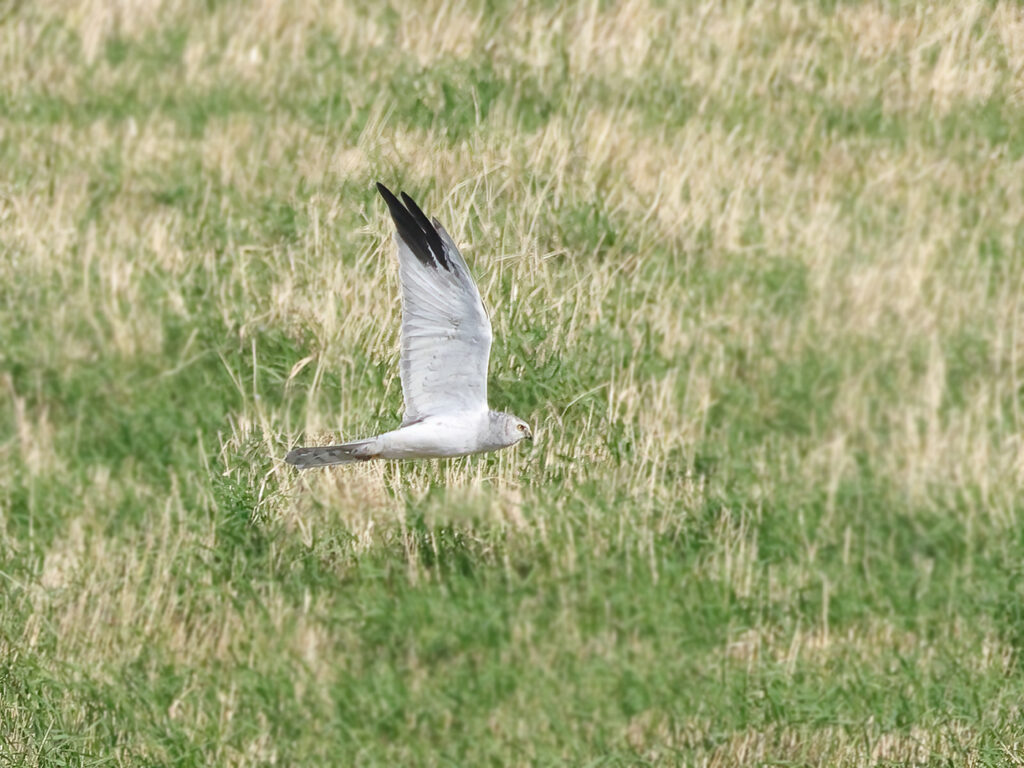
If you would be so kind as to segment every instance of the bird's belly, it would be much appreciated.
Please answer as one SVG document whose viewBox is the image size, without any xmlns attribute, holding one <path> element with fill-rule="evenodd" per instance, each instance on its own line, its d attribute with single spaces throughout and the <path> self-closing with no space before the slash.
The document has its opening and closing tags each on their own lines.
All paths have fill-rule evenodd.
<svg viewBox="0 0 1024 768">
<path fill-rule="evenodd" d="M 477 438 L 479 431 L 476 424 L 443 423 L 420 422 L 394 431 L 381 436 L 382 444 L 379 454 L 382 458 L 399 459 L 409 459 L 464 456 L 483 450 Z"/>
</svg>

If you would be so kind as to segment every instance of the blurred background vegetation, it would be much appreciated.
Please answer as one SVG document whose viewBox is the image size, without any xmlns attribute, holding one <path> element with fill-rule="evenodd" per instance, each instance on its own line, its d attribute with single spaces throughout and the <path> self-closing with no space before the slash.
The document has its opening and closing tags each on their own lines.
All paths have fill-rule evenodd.
<svg viewBox="0 0 1024 768">
<path fill-rule="evenodd" d="M 1016 2 L 902 3 L 429 2 L 422 4 L 63 0 L 8 5 L 0 25 L 0 765 L 648 764 L 665 765 L 1019 765 L 1024 757 L 1024 566 L 1022 409 L 1024 200 L 1024 12 Z M 398 287 L 389 220 L 372 182 L 409 192 L 460 242 L 495 324 L 490 401 L 534 423 L 536 444 L 489 456 L 297 474 L 280 460 L 297 441 L 361 437 L 399 420 Z"/>
</svg>

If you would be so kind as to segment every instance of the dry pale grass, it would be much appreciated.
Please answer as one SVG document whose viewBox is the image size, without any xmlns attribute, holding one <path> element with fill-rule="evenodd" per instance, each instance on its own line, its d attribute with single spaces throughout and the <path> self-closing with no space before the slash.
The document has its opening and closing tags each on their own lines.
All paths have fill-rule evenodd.
<svg viewBox="0 0 1024 768">
<path fill-rule="evenodd" d="M 447 705 L 437 721 L 374 715 L 399 734 L 465 725 L 463 756 L 507 762 L 518 745 L 538 759 L 583 760 L 597 744 L 660 764 L 985 764 L 979 745 L 997 731 L 1000 761 L 1019 764 L 1020 736 L 1002 693 L 969 718 L 933 714 L 941 681 L 914 699 L 951 654 L 969 681 L 1016 681 L 1019 638 L 1008 572 L 990 551 L 1014 545 L 1024 473 L 1021 421 L 1024 163 L 1013 126 L 1024 94 L 1024 13 L 1016 3 L 904 4 L 581 3 L 572 7 L 399 2 L 386 9 L 352 3 L 66 2 L 18 8 L 0 23 L 0 82 L 13 107 L 0 117 L 0 310 L 13 332 L 0 330 L 0 399 L 9 436 L 0 437 L 0 488 L 5 600 L 16 609 L 0 640 L 7 658 L 32 658 L 54 678 L 116 690 L 124 659 L 145 659 L 143 679 L 164 665 L 186 681 L 153 723 L 136 724 L 123 759 L 171 760 L 168 731 L 211 734 L 199 760 L 236 765 L 314 761 L 335 738 L 363 740 L 379 762 L 410 758 L 364 722 L 292 751 L 274 725 L 290 708 L 312 734 L 352 684 L 389 666 L 377 620 L 401 608 L 411 617 L 390 663 L 404 680 L 379 696 L 397 709 Z M 491 372 L 499 408 L 529 402 L 538 445 L 496 457 L 296 475 L 278 459 L 294 441 L 359 437 L 397 418 L 398 285 L 388 217 L 367 191 L 376 177 L 409 191 L 463 244 L 499 338 Z M 624 665 L 649 682 L 689 653 L 710 667 L 817 680 L 824 689 L 847 667 L 911 689 L 906 726 L 759 709 L 750 723 L 735 724 L 733 695 L 701 679 L 709 705 L 674 711 L 654 694 L 638 714 L 613 709 L 621 691 L 599 682 Z M 508 645 L 447 646 L 433 634 L 479 638 L 429 600 L 475 593 L 478 615 L 506 600 Z M 506 695 L 431 695 L 469 658 L 482 675 L 518 668 L 530 685 Z M 158 460 L 113 454 L 96 410 L 109 409 L 130 448 L 152 433 L 171 446 Z M 644 614 L 691 595 L 695 583 L 719 614 Z M 10 709 L 3 744 L 31 752 L 31 717 Z M 280 683 L 274 709 L 248 689 L 243 667 Z M 636 627 L 683 633 L 691 621 L 721 622 L 674 645 Z M 540 722 L 573 706 L 596 719 L 588 725 Z M 965 533 L 962 549 L 939 538 L 913 546 L 942 524 Z M 89 709 L 76 699 L 53 704 L 84 729 Z M 224 418 L 192 421 L 182 410 L 209 408 Z M 921 604 L 907 608 L 903 581 L 911 581 Z M 591 699 L 560 699 L 592 684 Z M 1001 605 L 988 614 L 971 595 Z"/>
</svg>

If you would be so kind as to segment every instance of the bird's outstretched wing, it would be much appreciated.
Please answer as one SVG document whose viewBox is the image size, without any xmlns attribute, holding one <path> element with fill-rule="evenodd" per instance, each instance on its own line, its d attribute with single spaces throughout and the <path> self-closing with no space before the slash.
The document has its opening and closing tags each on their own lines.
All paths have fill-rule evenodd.
<svg viewBox="0 0 1024 768">
<path fill-rule="evenodd" d="M 490 323 L 476 286 L 465 262 L 451 238 L 437 220 L 430 221 L 412 199 L 403 192 L 401 202 L 379 182 L 377 188 L 387 204 L 396 227 L 402 300 L 401 358 L 400 369 L 405 405 L 404 425 L 429 416 L 487 409 L 487 371 L 492 336 Z"/>
</svg>

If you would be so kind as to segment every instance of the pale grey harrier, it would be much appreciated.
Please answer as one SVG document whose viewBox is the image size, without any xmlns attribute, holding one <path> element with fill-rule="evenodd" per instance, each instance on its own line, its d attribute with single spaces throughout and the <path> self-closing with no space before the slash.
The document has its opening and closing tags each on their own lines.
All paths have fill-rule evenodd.
<svg viewBox="0 0 1024 768">
<path fill-rule="evenodd" d="M 460 456 L 500 449 L 533 437 L 529 425 L 513 415 L 490 410 L 487 401 L 487 369 L 492 336 L 490 323 L 476 286 L 466 264 L 450 236 L 436 219 L 429 221 L 414 201 L 403 192 L 401 202 L 381 183 L 376 184 L 395 222 L 402 300 L 401 356 L 400 367 L 405 409 L 401 428 L 370 438 L 334 446 L 297 448 L 285 456 L 288 463 L 305 468 L 377 459 L 405 459 Z"/>
</svg>

